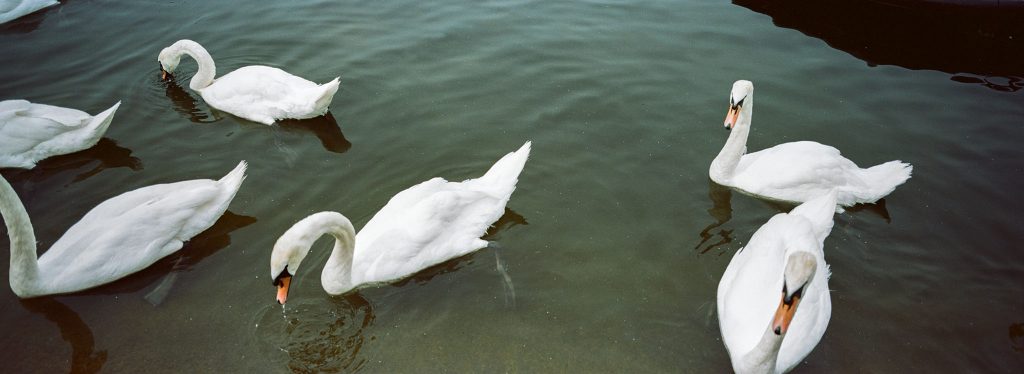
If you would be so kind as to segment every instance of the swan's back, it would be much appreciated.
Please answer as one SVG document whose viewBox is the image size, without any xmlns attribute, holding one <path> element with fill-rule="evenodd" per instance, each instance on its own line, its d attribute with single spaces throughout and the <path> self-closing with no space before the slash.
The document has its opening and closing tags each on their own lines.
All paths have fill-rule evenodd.
<svg viewBox="0 0 1024 374">
<path fill-rule="evenodd" d="M 9 100 L 0 102 L 0 167 L 15 167 L 32 168 L 39 160 L 56 155 L 69 153 L 85 149 L 94 145 L 106 131 L 119 103 L 94 117 L 79 110 L 29 102 L 24 100 Z"/>
<path fill-rule="evenodd" d="M 16 0 L 12 1 L 0 1 L 0 24 L 13 20 L 32 13 L 44 8 L 58 4 L 58 0 Z"/>
<path fill-rule="evenodd" d="M 450 182 L 440 178 L 431 179 L 398 193 L 366 225 L 357 235 L 352 271 L 354 284 L 389 281 L 404 277 L 430 266 L 461 256 L 486 246 L 487 242 L 480 239 L 493 222 L 500 218 L 513 191 L 530 152 L 531 142 L 527 143 L 517 151 L 502 158 L 482 177 L 461 182 Z"/>
<path fill-rule="evenodd" d="M 299 119 L 316 117 L 325 113 L 333 95 L 338 90 L 338 80 L 336 79 L 324 85 L 320 85 L 277 68 L 259 65 L 252 65 L 237 69 L 215 80 L 212 84 L 201 91 L 202 97 L 212 106 L 247 119 L 267 124 L 273 123 L 274 119 L 291 118 Z"/>
<path fill-rule="evenodd" d="M 39 258 L 40 279 L 51 293 L 72 292 L 107 283 L 143 269 L 160 259 L 180 249 L 184 242 L 210 227 L 224 213 L 244 179 L 246 164 L 244 160 L 231 172 L 219 181 L 202 179 L 147 186 L 118 195 L 96 206 L 74 225 Z"/>
</svg>

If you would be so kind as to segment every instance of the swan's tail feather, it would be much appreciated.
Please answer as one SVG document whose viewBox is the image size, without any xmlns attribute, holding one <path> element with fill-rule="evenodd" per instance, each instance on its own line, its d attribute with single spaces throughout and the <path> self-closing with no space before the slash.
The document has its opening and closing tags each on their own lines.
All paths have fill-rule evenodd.
<svg viewBox="0 0 1024 374">
<path fill-rule="evenodd" d="M 789 215 L 801 216 L 809 220 L 814 228 L 815 233 L 819 241 L 823 241 L 829 234 L 833 226 L 833 217 L 837 208 L 837 191 L 833 189 L 822 195 L 807 201 L 790 211 Z"/>
<path fill-rule="evenodd" d="M 909 164 L 897 160 L 884 163 L 863 170 L 863 180 L 871 186 L 866 196 L 858 196 L 860 202 L 869 203 L 873 203 L 889 194 L 898 186 L 906 182 L 911 176 L 913 167 Z"/>
<path fill-rule="evenodd" d="M 241 184 L 245 180 L 246 176 L 245 173 L 247 169 L 247 162 L 243 159 L 233 170 L 219 180 L 218 182 L 225 190 L 230 192 L 230 197 L 226 200 L 230 201 L 239 189 Z"/>
<path fill-rule="evenodd" d="M 500 159 L 481 177 L 471 182 L 480 189 L 499 196 L 509 197 L 515 189 L 520 174 L 529 156 L 532 145 L 532 141 L 527 141 L 520 149 L 514 152 L 507 154 Z"/>
<path fill-rule="evenodd" d="M 331 81 L 319 86 L 321 91 L 314 104 L 315 111 L 319 116 L 327 112 L 335 94 L 339 88 L 340 82 L 340 77 L 336 77 Z"/>
<path fill-rule="evenodd" d="M 89 133 L 93 143 L 98 142 L 100 138 L 104 135 L 112 121 L 114 115 L 121 103 L 119 100 L 118 102 L 108 109 L 94 116 L 90 121 L 87 127 L 93 129 Z"/>
</svg>

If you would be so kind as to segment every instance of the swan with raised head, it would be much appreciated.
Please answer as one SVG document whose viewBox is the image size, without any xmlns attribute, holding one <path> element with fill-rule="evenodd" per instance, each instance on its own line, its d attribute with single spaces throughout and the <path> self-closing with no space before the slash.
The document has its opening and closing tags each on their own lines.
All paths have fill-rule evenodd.
<svg viewBox="0 0 1024 374">
<path fill-rule="evenodd" d="M 43 255 L 38 257 L 34 232 L 27 212 L 13 189 L 5 179 L 0 178 L 0 209 L 8 230 L 10 241 L 10 286 L 17 296 L 23 298 L 79 291 L 111 282 L 146 268 L 158 260 L 180 249 L 184 242 L 212 226 L 225 211 L 245 178 L 246 162 L 242 160 L 236 168 L 218 181 L 202 179 L 147 186 L 118 195 L 99 204 L 68 229 Z"/>
<path fill-rule="evenodd" d="M 823 242 L 832 230 L 837 194 L 833 191 L 799 205 L 790 212 L 777 214 L 755 232 L 747 245 L 735 254 L 721 278 L 717 293 L 717 304 L 720 328 L 734 370 L 738 373 L 782 373 L 790 370 L 805 358 L 822 338 L 831 315 L 831 301 L 828 288 L 829 269 L 823 254 Z"/>
<path fill-rule="evenodd" d="M 786 143 L 752 153 L 746 154 L 746 144 L 750 128 L 753 106 L 753 86 L 750 81 L 740 80 L 734 83 L 730 96 L 728 112 L 724 124 L 731 132 L 723 148 L 711 164 L 709 174 L 712 181 L 761 197 L 793 203 L 801 203 L 834 189 L 838 192 L 837 204 L 843 206 L 851 206 L 860 203 L 873 203 L 887 195 L 910 178 L 912 165 L 898 161 L 891 161 L 864 169 L 842 156 L 837 148 L 810 141 L 802 141 Z"/>
<path fill-rule="evenodd" d="M 0 167 L 34 168 L 37 162 L 49 157 L 76 152 L 92 147 L 100 140 L 107 130 L 121 102 L 94 116 L 79 110 L 48 105 L 31 103 L 25 100 L 0 100 Z"/>
<path fill-rule="evenodd" d="M 0 24 L 13 20 L 51 6 L 57 5 L 59 1 L 53 0 L 2 0 L 0 3 Z"/>
<path fill-rule="evenodd" d="M 182 55 L 188 55 L 198 63 L 198 70 L 189 83 L 189 87 L 200 94 L 210 106 L 248 120 L 270 125 L 279 119 L 306 119 L 324 115 L 339 87 L 339 76 L 322 86 L 277 68 L 259 65 L 246 66 L 233 71 L 219 78 L 215 78 L 216 70 L 212 57 L 200 44 L 191 40 L 183 39 L 162 50 L 158 57 L 164 80 L 176 69 Z"/>
<path fill-rule="evenodd" d="M 357 234 L 349 220 L 341 214 L 334 212 L 319 212 L 302 219 L 286 231 L 276 242 L 271 255 L 270 268 L 271 278 L 278 290 L 277 301 L 283 305 L 286 301 L 292 277 L 316 240 L 326 234 L 336 239 L 333 250 L 321 275 L 321 285 L 328 294 L 337 295 L 346 293 L 360 286 L 388 282 L 404 278 L 426 268 L 469 253 L 487 246 L 487 241 L 481 239 L 490 225 L 501 217 L 531 150 L 531 142 L 526 142 L 520 149 L 501 158 L 482 177 L 461 182 L 450 182 L 438 176 L 397 193 Z"/>
</svg>

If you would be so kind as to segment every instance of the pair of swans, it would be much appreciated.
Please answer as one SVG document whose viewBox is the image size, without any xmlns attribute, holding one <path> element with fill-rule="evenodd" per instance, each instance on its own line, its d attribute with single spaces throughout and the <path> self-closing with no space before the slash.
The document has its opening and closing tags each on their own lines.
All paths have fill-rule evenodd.
<svg viewBox="0 0 1024 374">
<path fill-rule="evenodd" d="M 191 57 L 198 63 L 198 70 L 189 83 L 189 87 L 200 94 L 210 106 L 248 120 L 270 125 L 279 119 L 306 119 L 320 116 L 326 113 L 333 98 L 339 87 L 338 77 L 327 83 L 320 85 L 289 73 L 277 68 L 259 65 L 245 66 L 215 79 L 216 68 L 210 53 L 198 43 L 184 38 L 161 50 L 158 56 L 163 79 L 167 79 L 170 73 L 175 71 L 183 54 Z"/>
<path fill-rule="evenodd" d="M 0 176 L 0 211 L 7 227 L 10 240 L 10 286 L 17 296 L 23 298 L 74 292 L 108 283 L 144 269 L 160 259 L 179 250 L 184 242 L 213 225 L 226 210 L 245 178 L 246 162 L 242 161 L 230 172 L 218 181 L 203 179 L 153 185 L 127 192 L 109 199 L 90 210 L 42 255 L 37 257 L 36 241 L 30 219 L 22 203 L 9 183 Z"/>
<path fill-rule="evenodd" d="M 0 167 L 33 168 L 37 162 L 49 157 L 80 151 L 94 146 L 106 132 L 121 102 L 94 116 L 79 110 L 48 105 L 31 103 L 25 100 L 0 100 Z"/>
<path fill-rule="evenodd" d="M 469 253 L 487 246 L 487 241 L 481 239 L 488 228 L 501 217 L 518 181 L 519 176 L 529 156 L 532 144 L 528 141 L 518 150 L 502 157 L 481 177 L 460 182 L 451 182 L 439 177 L 428 180 L 398 193 L 357 233 L 348 219 L 340 213 L 332 212 L 315 213 L 297 222 L 276 240 L 270 259 L 270 274 L 277 289 L 277 301 L 282 304 L 286 302 L 291 281 L 315 241 L 323 235 L 329 235 L 335 240 L 332 252 L 321 274 L 321 285 L 328 294 L 341 295 L 362 286 L 399 280 L 431 266 Z"/>
<path fill-rule="evenodd" d="M 735 371 L 739 373 L 782 373 L 790 370 L 812 351 L 823 335 L 831 315 L 831 302 L 827 284 L 829 271 L 823 255 L 823 243 L 833 227 L 833 214 L 843 206 L 876 202 L 909 179 L 913 166 L 899 161 L 891 161 L 863 170 L 833 147 L 810 141 L 785 143 L 747 155 L 746 148 L 753 108 L 753 84 L 741 79 L 734 84 L 730 94 L 728 110 L 724 125 L 732 131 L 725 145 L 710 166 L 709 175 L 714 182 L 761 197 L 789 202 L 802 203 L 790 212 L 776 215 L 755 232 L 747 245 L 733 256 L 719 284 L 717 302 L 721 332 Z"/>
</svg>

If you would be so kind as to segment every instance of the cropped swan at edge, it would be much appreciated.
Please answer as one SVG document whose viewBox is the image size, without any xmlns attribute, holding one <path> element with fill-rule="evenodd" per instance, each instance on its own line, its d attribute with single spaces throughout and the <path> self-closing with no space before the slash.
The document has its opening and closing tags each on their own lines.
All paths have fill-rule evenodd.
<svg viewBox="0 0 1024 374">
<path fill-rule="evenodd" d="M 349 220 L 340 213 L 332 212 L 315 213 L 299 221 L 286 231 L 275 243 L 270 260 L 270 275 L 278 289 L 277 300 L 283 305 L 286 301 L 291 279 L 316 240 L 325 234 L 335 238 L 333 250 L 321 275 L 321 282 L 325 291 L 332 295 L 344 294 L 360 286 L 397 280 L 439 263 L 464 255 L 487 246 L 487 241 L 481 239 L 490 225 L 501 217 L 531 150 L 531 142 L 527 141 L 520 149 L 501 158 L 482 177 L 458 182 L 450 182 L 438 176 L 397 193 L 357 234 Z"/>
<path fill-rule="evenodd" d="M 802 204 L 787 213 L 777 214 L 755 232 L 747 245 L 734 255 L 720 281 L 717 293 L 717 305 L 721 334 L 736 373 L 782 373 L 790 370 L 802 361 L 821 340 L 831 316 L 831 301 L 828 287 L 829 269 L 824 259 L 823 242 L 832 229 L 837 194 L 833 191 Z"/>
<path fill-rule="evenodd" d="M 0 100 L 0 167 L 34 168 L 37 162 L 50 157 L 85 150 L 95 145 L 105 134 L 121 101 L 94 117 L 80 110 L 49 105 L 31 103 L 25 100 Z"/>
<path fill-rule="evenodd" d="M 860 203 L 873 203 L 887 195 L 910 178 L 912 165 L 898 161 L 892 161 L 864 169 L 842 156 L 837 148 L 810 141 L 801 141 L 782 144 L 746 155 L 746 143 L 750 128 L 753 106 L 753 84 L 749 81 L 741 80 L 734 83 L 730 96 L 729 108 L 724 125 L 731 133 L 723 148 L 711 164 L 709 171 L 710 178 L 717 183 L 762 197 L 796 203 L 804 202 L 834 189 L 838 192 L 837 205 L 850 206 Z"/>
<path fill-rule="evenodd" d="M 14 0 L 0 2 L 0 24 L 10 21 L 35 12 L 42 9 L 59 4 L 58 0 Z"/>
<path fill-rule="evenodd" d="M 199 93 L 210 106 L 248 120 L 270 125 L 279 119 L 304 119 L 316 117 L 326 113 L 333 98 L 339 87 L 339 77 L 327 83 L 320 85 L 277 68 L 259 65 L 246 66 L 233 71 L 219 78 L 215 78 L 216 70 L 212 56 L 199 44 L 191 40 L 183 39 L 162 50 L 158 57 L 164 78 L 175 70 L 182 55 L 189 55 L 198 63 L 198 70 L 189 83 L 190 88 Z"/>
<path fill-rule="evenodd" d="M 104 201 L 89 211 L 43 254 L 37 258 L 36 240 L 29 216 L 19 198 L 6 180 L 0 177 L 0 209 L 8 230 L 11 245 L 10 285 L 15 294 L 22 298 L 79 291 L 108 283 L 146 268 L 158 260 L 180 249 L 184 242 L 212 226 L 226 210 L 245 178 L 246 162 L 242 160 L 232 171 L 219 180 L 200 179 L 148 186 L 127 192 Z"/>
</svg>

